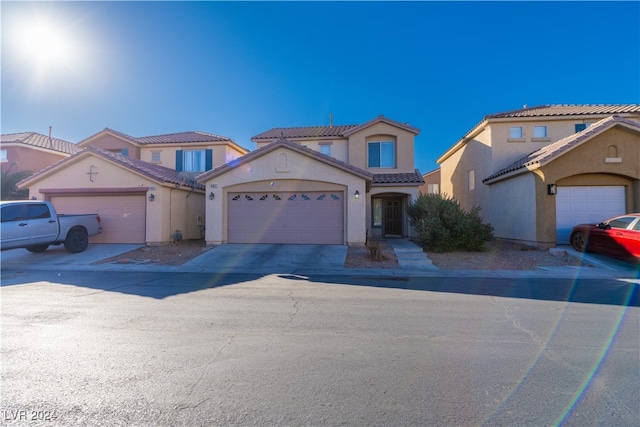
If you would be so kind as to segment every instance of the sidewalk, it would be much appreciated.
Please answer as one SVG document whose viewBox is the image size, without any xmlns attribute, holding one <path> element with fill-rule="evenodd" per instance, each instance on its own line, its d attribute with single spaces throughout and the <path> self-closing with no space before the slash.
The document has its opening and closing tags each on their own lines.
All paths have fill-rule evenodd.
<svg viewBox="0 0 640 427">
<path fill-rule="evenodd" d="M 18 249 L 0 252 L 0 264 L 2 269 L 68 271 L 140 271 L 226 274 L 235 273 L 271 274 L 399 277 L 491 277 L 514 278 L 618 278 L 639 280 L 640 272 L 631 265 L 602 255 L 578 253 L 569 246 L 564 246 L 554 249 L 588 261 L 597 267 L 566 266 L 560 267 L 542 267 L 536 270 L 441 270 L 435 267 L 420 247 L 405 239 L 388 239 L 398 258 L 399 269 L 360 269 L 344 268 L 344 262 L 348 246 L 339 245 L 221 245 L 179 266 L 148 264 L 121 264 L 115 263 L 97 264 L 93 263 L 139 248 L 144 245 L 110 244 L 94 244 L 82 253 L 70 254 L 62 246 L 52 247 L 42 253 L 33 254 L 23 249 Z"/>
</svg>

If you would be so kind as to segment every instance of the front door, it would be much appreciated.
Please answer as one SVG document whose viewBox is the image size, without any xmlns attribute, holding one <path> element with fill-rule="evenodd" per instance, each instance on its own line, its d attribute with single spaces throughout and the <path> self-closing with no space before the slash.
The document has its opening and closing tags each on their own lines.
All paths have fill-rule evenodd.
<svg viewBox="0 0 640 427">
<path fill-rule="evenodd" d="M 386 199 L 384 202 L 384 235 L 393 235 L 402 236 L 402 199 Z"/>
</svg>

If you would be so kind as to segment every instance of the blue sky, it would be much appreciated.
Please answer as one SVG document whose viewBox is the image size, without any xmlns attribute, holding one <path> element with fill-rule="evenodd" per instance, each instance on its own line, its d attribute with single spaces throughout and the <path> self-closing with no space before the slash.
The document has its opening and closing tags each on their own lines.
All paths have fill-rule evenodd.
<svg viewBox="0 0 640 427">
<path fill-rule="evenodd" d="M 416 140 L 416 165 L 423 173 L 438 167 L 434 160 L 488 114 L 543 104 L 640 104 L 640 2 L 79 2 L 13 3 L 2 1 L 1 133 L 32 131 L 47 134 L 50 125 L 54 136 L 75 143 L 107 127 L 135 136 L 198 130 L 227 136 L 248 149 L 256 148 L 249 138 L 270 128 L 329 124 L 330 113 L 334 124 L 360 124 L 381 114 L 422 129 Z M 50 32 L 37 46 L 47 49 L 28 56 L 24 40 L 47 24 Z"/>
</svg>

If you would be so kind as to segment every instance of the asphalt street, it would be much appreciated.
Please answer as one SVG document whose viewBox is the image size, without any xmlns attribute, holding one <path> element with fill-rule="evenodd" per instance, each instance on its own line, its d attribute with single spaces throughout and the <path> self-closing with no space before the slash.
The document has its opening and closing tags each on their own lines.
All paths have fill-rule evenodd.
<svg viewBox="0 0 640 427">
<path fill-rule="evenodd" d="M 358 276 L 121 271 L 22 270 L 3 268 L 0 288 L 2 379 L 0 424 L 13 425 L 57 425 L 129 425 L 178 426 L 209 425 L 573 425 L 640 425 L 640 300 L 637 280 L 621 278 L 468 277 Z"/>
</svg>

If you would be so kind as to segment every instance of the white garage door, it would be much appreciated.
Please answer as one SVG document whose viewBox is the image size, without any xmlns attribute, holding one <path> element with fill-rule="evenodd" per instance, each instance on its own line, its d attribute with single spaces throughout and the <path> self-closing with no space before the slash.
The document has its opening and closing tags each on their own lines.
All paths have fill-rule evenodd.
<svg viewBox="0 0 640 427">
<path fill-rule="evenodd" d="M 592 223 L 596 224 L 610 217 L 625 214 L 625 186 L 558 186 L 556 196 L 556 214 L 557 244 L 568 244 L 572 227 L 581 223 Z"/>
<path fill-rule="evenodd" d="M 287 244 L 343 244 L 343 192 L 333 192 L 297 192 L 255 193 L 248 192 L 228 194 L 228 243 L 264 243 Z"/>
<path fill-rule="evenodd" d="M 103 232 L 90 238 L 90 243 L 146 243 L 146 195 L 92 195 L 90 196 L 55 196 L 50 199 L 59 213 L 73 214 L 88 213 L 96 213 L 100 215 Z"/>
</svg>

